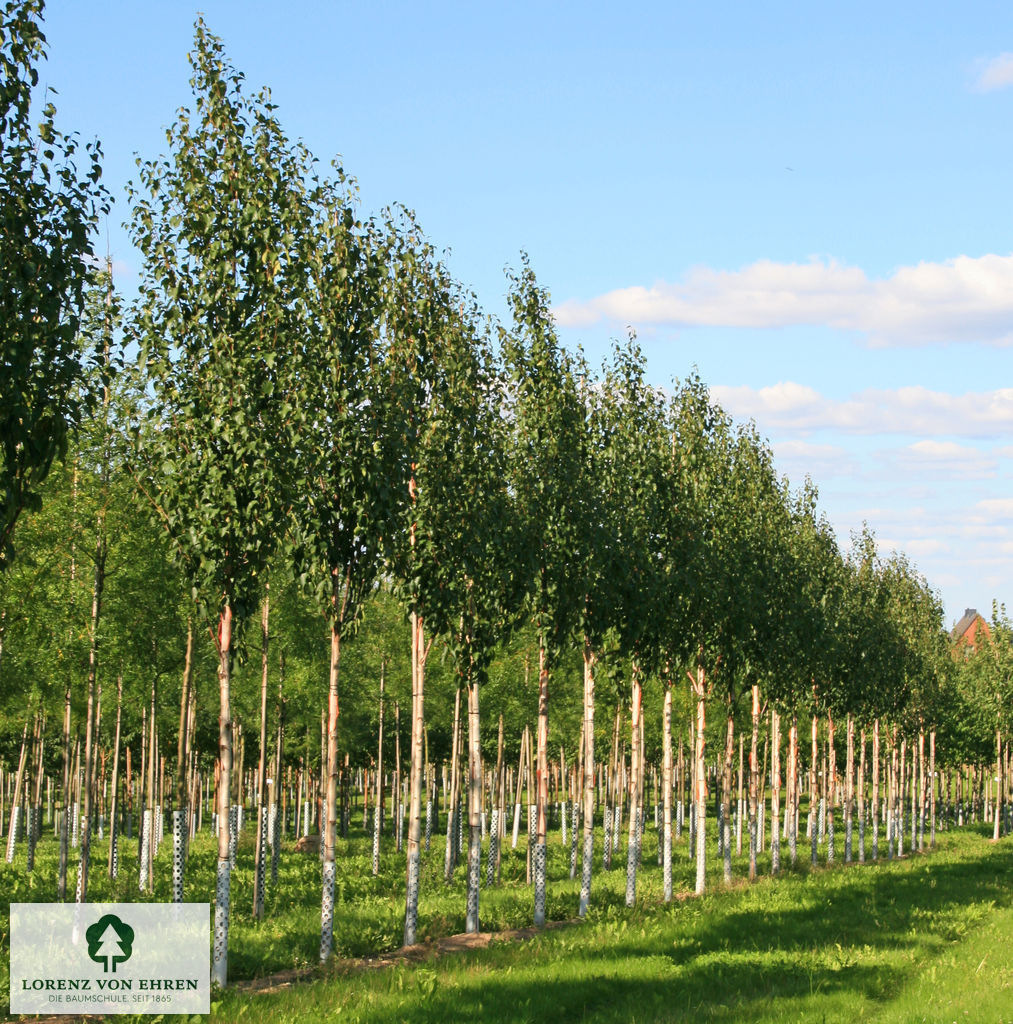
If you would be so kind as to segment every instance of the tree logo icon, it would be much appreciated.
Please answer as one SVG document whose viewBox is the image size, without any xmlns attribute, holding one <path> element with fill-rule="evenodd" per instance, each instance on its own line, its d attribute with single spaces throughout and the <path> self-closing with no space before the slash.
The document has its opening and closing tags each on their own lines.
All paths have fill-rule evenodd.
<svg viewBox="0 0 1013 1024">
<path fill-rule="evenodd" d="M 132 944 L 134 937 L 134 930 L 114 914 L 106 914 L 87 929 L 85 933 L 88 945 L 88 955 L 94 962 L 103 963 L 104 973 L 115 973 L 117 964 L 127 961 L 132 953 Z"/>
</svg>

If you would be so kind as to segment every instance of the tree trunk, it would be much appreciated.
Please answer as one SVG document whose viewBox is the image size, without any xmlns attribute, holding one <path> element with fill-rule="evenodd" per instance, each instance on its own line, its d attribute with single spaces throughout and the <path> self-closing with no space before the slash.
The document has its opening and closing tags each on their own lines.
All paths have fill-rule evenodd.
<svg viewBox="0 0 1013 1024">
<path fill-rule="evenodd" d="M 872 767 L 873 771 L 872 786 L 872 813 L 871 818 L 872 830 L 872 847 L 871 854 L 874 861 L 878 859 L 879 817 L 880 785 L 880 737 L 879 718 L 873 721 L 872 754 Z"/>
<path fill-rule="evenodd" d="M 907 760 L 907 749 L 906 738 L 902 738 L 900 746 L 900 756 L 899 769 L 896 773 L 894 790 L 895 798 L 895 806 L 894 829 L 897 842 L 897 856 L 903 856 L 904 844 L 904 787 L 906 778 Z"/>
<path fill-rule="evenodd" d="M 33 872 L 34 866 L 35 846 L 41 830 L 41 790 L 44 771 L 44 749 L 45 715 L 36 714 L 33 732 L 32 757 L 32 785 L 28 811 L 27 848 L 27 872 Z"/>
<path fill-rule="evenodd" d="M 722 812 L 722 834 L 723 874 L 725 883 L 730 884 L 732 880 L 731 821 L 731 811 L 733 776 L 733 763 L 735 746 L 734 739 L 734 720 L 731 710 L 731 702 L 729 697 L 726 719 L 726 735 L 723 766 L 721 802 Z"/>
<path fill-rule="evenodd" d="M 849 712 L 846 722 L 846 774 L 844 794 L 845 836 L 845 863 L 850 863 L 853 858 L 853 814 L 854 792 L 854 722 L 853 717 Z"/>
<path fill-rule="evenodd" d="M 71 692 L 69 682 L 65 690 L 63 729 L 63 759 L 62 782 L 63 810 L 60 826 L 60 842 L 57 895 L 60 901 L 65 900 L 68 857 L 68 850 L 71 806 L 71 741 L 70 737 L 71 715 Z"/>
<path fill-rule="evenodd" d="M 447 800 L 447 824 L 444 873 L 446 883 L 451 884 L 457 859 L 456 841 L 458 830 L 458 813 L 460 798 L 460 772 L 459 768 L 460 758 L 461 726 L 461 683 L 456 689 L 452 734 L 452 749 L 450 765 L 449 796 Z"/>
<path fill-rule="evenodd" d="M 797 716 L 793 714 L 789 733 L 788 772 L 788 792 L 787 797 L 789 857 L 792 867 L 796 866 L 798 853 L 797 849 L 800 795 L 799 790 L 799 776 L 798 753 L 799 749 Z"/>
<path fill-rule="evenodd" d="M 338 772 L 337 729 L 339 713 L 340 625 L 336 615 L 331 622 L 331 641 L 326 740 L 326 754 L 322 768 L 326 778 L 325 796 L 321 816 L 322 825 L 321 848 L 323 861 L 322 868 L 322 901 L 320 961 L 325 962 L 331 955 L 333 943 L 333 929 L 336 825 L 338 786 Z M 334 607 L 338 608 L 338 598 L 336 590 L 333 599 Z"/>
<path fill-rule="evenodd" d="M 917 795 L 917 846 L 920 853 L 924 851 L 924 839 L 926 808 L 926 771 L 925 738 L 924 728 L 920 725 L 918 744 L 918 769 L 919 773 Z"/>
<path fill-rule="evenodd" d="M 584 686 L 583 697 L 584 720 L 582 732 L 583 748 L 581 758 L 583 762 L 583 807 L 582 811 L 583 827 L 581 886 L 579 900 L 579 917 L 585 917 L 589 906 L 592 875 L 595 783 L 594 736 L 595 688 L 594 671 L 597 658 L 586 637 L 583 649 Z"/>
<path fill-rule="evenodd" d="M 706 804 L 707 796 L 705 759 L 705 731 L 707 691 L 703 666 L 698 664 L 695 679 L 690 676 L 694 694 L 697 700 L 695 746 L 694 755 L 696 866 L 695 893 L 700 896 L 705 890 L 706 880 Z"/>
<path fill-rule="evenodd" d="M 500 840 L 497 850 L 495 863 L 496 879 L 497 884 L 500 879 L 500 871 L 502 847 L 506 829 L 506 807 L 508 779 L 508 769 L 504 758 L 501 752 L 498 757 L 499 770 L 498 793 L 499 818 L 500 822 Z M 501 714 L 500 719 L 499 739 L 498 746 L 500 752 L 504 750 L 503 721 Z"/>
<path fill-rule="evenodd" d="M 996 743 L 995 784 L 993 806 L 993 841 L 998 842 L 1001 832 L 1000 826 L 1002 802 L 1002 742 L 1000 729 L 997 725 L 995 736 Z"/>
<path fill-rule="evenodd" d="M 780 870 L 780 852 L 781 834 L 780 807 L 781 771 L 780 748 L 780 714 L 775 710 L 771 710 L 771 717 L 771 838 L 771 875 L 777 875 Z"/>
<path fill-rule="evenodd" d="M 261 633 L 262 649 L 259 754 L 257 770 L 257 823 L 255 861 L 253 919 L 259 920 L 263 919 L 265 896 L 267 849 L 267 746 L 268 734 L 267 726 L 269 630 L 269 589 L 266 589 L 261 611 Z"/>
<path fill-rule="evenodd" d="M 512 849 L 516 849 L 518 839 L 522 807 L 523 785 L 527 761 L 526 755 L 528 740 L 528 729 L 525 725 L 521 738 L 516 787 L 512 836 Z"/>
<path fill-rule="evenodd" d="M 498 725 L 497 762 L 494 782 L 495 790 L 492 800 L 493 804 L 491 815 L 486 885 L 490 888 L 498 879 L 502 836 L 504 821 L 505 799 L 504 750 L 504 721 L 501 713 Z"/>
<path fill-rule="evenodd" d="M 151 892 L 154 886 L 153 869 L 155 854 L 155 846 L 157 839 L 155 825 L 155 786 L 156 772 L 155 768 L 158 758 L 158 748 L 156 736 L 156 683 L 153 679 L 147 719 L 147 749 L 145 787 L 144 836 L 142 838 L 142 850 L 140 880 L 140 889 Z"/>
<path fill-rule="evenodd" d="M 12 796 L 6 856 L 6 861 L 9 865 L 13 862 L 16 842 L 21 825 L 21 793 L 28 753 L 28 731 L 31 718 L 30 713 L 25 722 L 13 797 Z"/>
<path fill-rule="evenodd" d="M 936 778 L 935 755 L 935 741 L 936 735 L 935 730 L 931 730 L 929 736 L 929 764 L 930 786 L 930 849 L 935 848 L 936 836 Z"/>
<path fill-rule="evenodd" d="M 865 852 L 866 803 L 865 799 L 866 777 L 866 734 L 864 728 L 860 732 L 860 752 L 858 774 L 858 791 L 857 802 L 859 842 L 858 847 L 858 859 L 860 863 L 864 863 L 866 858 Z"/>
<path fill-rule="evenodd" d="M 736 856 L 741 858 L 743 842 L 743 821 L 745 809 L 744 794 L 745 779 L 744 762 L 744 736 L 740 731 L 738 744 L 739 752 L 739 761 L 737 777 L 737 790 L 734 819 L 735 825 Z"/>
<path fill-rule="evenodd" d="M 752 724 L 749 763 L 748 799 L 749 803 L 749 861 L 748 876 L 750 881 L 755 881 L 757 876 L 758 826 L 758 793 L 760 780 L 757 754 L 760 716 L 761 712 L 759 687 L 756 683 L 752 685 Z"/>
<path fill-rule="evenodd" d="M 642 687 L 638 663 L 634 661 L 632 665 L 631 680 L 631 765 L 629 785 L 630 798 L 627 861 L 626 907 L 631 907 L 635 905 L 637 871 L 639 860 L 642 806 L 643 798 L 640 774 L 641 750 L 641 721 Z"/>
<path fill-rule="evenodd" d="M 481 854 L 482 775 L 480 733 L 479 692 L 478 683 L 473 680 L 468 683 L 468 759 L 469 769 L 468 814 L 469 821 L 468 846 L 466 920 L 466 932 L 479 932 L 479 897 Z"/>
<path fill-rule="evenodd" d="M 423 757 L 424 722 L 424 673 L 427 650 L 424 641 L 423 619 L 413 611 L 411 615 L 412 637 L 412 708 L 409 825 L 407 845 L 406 884 L 406 910 L 403 943 L 406 947 L 416 943 L 422 828 L 421 809 L 424 768 Z"/>
<path fill-rule="evenodd" d="M 184 893 L 185 850 L 187 827 L 186 785 L 186 768 L 188 757 L 188 739 L 187 730 L 190 708 L 190 693 L 192 674 L 192 649 L 193 641 L 192 624 L 188 620 L 187 639 L 181 698 L 177 751 L 176 804 L 173 815 L 173 902 L 182 904 Z"/>
<path fill-rule="evenodd" d="M 281 833 L 284 829 L 284 814 L 279 818 L 279 801 L 277 795 L 283 768 L 283 743 L 284 739 L 283 728 L 284 706 L 283 690 L 286 662 L 284 649 L 279 655 L 279 676 L 277 710 L 275 765 L 274 782 L 272 788 L 272 809 L 273 821 L 271 861 L 272 885 L 277 884 L 281 837 Z M 291 766 L 289 772 L 289 781 L 291 784 Z M 287 798 L 284 807 L 287 808 Z"/>
<path fill-rule="evenodd" d="M 118 877 L 119 797 L 119 764 L 121 731 L 123 680 L 121 673 L 117 679 L 117 707 L 111 785 L 110 822 L 110 832 L 107 868 L 109 877 L 113 879 Z"/>
<path fill-rule="evenodd" d="M 536 838 L 534 854 L 534 926 L 543 928 L 546 918 L 546 856 L 548 777 L 547 749 L 548 745 L 549 675 L 544 638 L 539 639 L 539 687 L 537 743 L 536 792 Z"/>
<path fill-rule="evenodd" d="M 616 813 L 618 776 L 619 736 L 621 721 L 621 712 L 617 706 L 610 757 L 605 798 L 604 823 L 603 870 L 607 871 L 611 870 L 611 859 L 613 847 L 613 818 Z"/>
<path fill-rule="evenodd" d="M 582 796 L 583 759 L 585 747 L 584 725 L 582 721 L 578 742 L 576 761 L 570 770 L 566 781 L 570 798 L 570 831 L 569 842 L 570 864 L 570 878 L 575 880 L 577 873 L 578 841 L 578 825 L 581 814 L 580 803 Z M 596 785 L 599 789 L 601 785 L 601 771 L 599 766 L 597 773 Z"/>
<path fill-rule="evenodd" d="M 403 826 L 402 777 L 400 741 L 400 711 L 399 702 L 395 701 L 395 760 L 394 779 L 395 783 L 394 806 L 396 845 L 396 853 L 401 854 L 403 847 Z"/>
<path fill-rule="evenodd" d="M 105 509 L 100 509 L 98 516 L 90 627 L 89 632 L 89 654 L 87 684 L 87 715 L 86 720 L 83 828 L 76 894 L 77 902 L 87 902 L 88 871 L 90 864 L 92 820 L 94 811 L 95 767 L 97 748 L 97 733 L 94 720 L 94 701 L 97 673 L 99 630 L 107 553 L 108 548 L 105 533 Z M 104 482 L 108 479 L 108 469 L 103 467 Z"/>
<path fill-rule="evenodd" d="M 219 732 L 219 774 L 217 822 L 218 830 L 218 849 L 212 971 L 212 982 L 225 989 L 227 982 L 229 912 L 230 906 L 230 822 L 232 762 L 233 758 L 230 696 L 231 670 L 232 610 L 227 603 L 220 616 L 218 635 L 220 707 Z"/>
<path fill-rule="evenodd" d="M 898 836 L 902 836 L 902 830 L 898 828 L 897 815 L 897 808 L 899 804 L 898 790 L 899 786 L 898 760 L 899 754 L 894 737 L 891 739 L 890 777 L 888 787 L 889 803 L 890 807 L 888 821 L 888 856 L 890 860 L 898 853 L 902 852 L 902 846 L 898 849 Z"/>
<path fill-rule="evenodd" d="M 814 713 L 812 721 L 811 743 L 810 790 L 810 830 L 811 864 L 816 867 L 817 857 L 819 813 L 818 798 L 819 787 L 818 782 L 818 718 Z"/>
<path fill-rule="evenodd" d="M 663 681 L 662 788 L 663 795 L 662 840 L 663 896 L 665 903 L 671 903 L 673 896 L 672 859 L 672 800 L 673 782 L 672 778 L 673 764 L 671 726 L 672 700 L 672 685 L 667 673 Z"/>
<path fill-rule="evenodd" d="M 377 783 L 375 789 L 375 802 L 372 856 L 372 873 L 374 877 L 379 876 L 380 854 L 380 842 L 384 811 L 384 785 L 383 736 L 384 712 L 385 658 L 381 657 L 379 692 L 377 758 Z"/>
<path fill-rule="evenodd" d="M 685 792 L 686 788 L 684 751 L 682 739 L 680 735 L 678 751 L 678 760 L 676 766 L 676 783 L 678 791 L 678 797 L 675 810 L 675 840 L 681 840 L 683 832 L 685 809 Z"/>
<path fill-rule="evenodd" d="M 759 774 L 757 806 L 758 819 L 757 828 L 757 849 L 762 851 L 765 841 L 765 829 L 766 809 L 765 805 L 767 781 L 769 777 L 768 770 L 768 760 L 770 733 L 768 728 L 768 734 L 764 737 L 762 761 Z"/>
<path fill-rule="evenodd" d="M 827 717 L 827 746 L 829 758 L 829 770 L 824 779 L 824 783 L 827 830 L 827 863 L 832 864 L 835 860 L 835 811 L 837 782 L 836 771 L 835 724 L 829 711 Z"/>
</svg>

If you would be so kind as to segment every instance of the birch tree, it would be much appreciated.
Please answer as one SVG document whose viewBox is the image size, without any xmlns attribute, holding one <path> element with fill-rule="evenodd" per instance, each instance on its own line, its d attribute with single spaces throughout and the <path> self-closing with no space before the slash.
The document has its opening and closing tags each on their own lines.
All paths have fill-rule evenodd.
<svg viewBox="0 0 1013 1024">
<path fill-rule="evenodd" d="M 332 950 L 338 767 L 339 672 L 342 639 L 354 633 L 381 566 L 382 542 L 392 529 L 398 432 L 389 418 L 390 393 L 386 355 L 381 342 L 384 254 L 376 231 L 356 221 L 352 195 L 339 172 L 337 180 L 319 185 L 313 197 L 313 233 L 318 243 L 307 256 L 307 309 L 309 324 L 299 355 L 295 405 L 300 424 L 290 521 L 295 568 L 304 589 L 328 623 L 330 654 L 327 705 L 327 742 L 323 769 L 326 786 L 321 840 L 323 858 L 320 960 L 327 960 Z"/>
<path fill-rule="evenodd" d="M 711 581 L 715 566 L 716 516 L 720 516 L 724 457 L 730 425 L 726 415 L 711 401 L 708 389 L 695 373 L 679 384 L 666 412 L 670 447 L 666 471 L 661 478 L 664 491 L 662 506 L 668 513 L 662 518 L 664 591 L 670 616 L 667 622 L 654 626 L 659 662 L 664 661 L 665 675 L 686 672 L 695 709 L 692 798 L 696 845 L 696 894 L 706 890 L 706 811 L 707 793 L 705 763 L 706 707 L 713 688 L 713 674 L 720 666 L 720 652 L 712 626 L 718 615 L 717 592 Z"/>
<path fill-rule="evenodd" d="M 510 306 L 513 317 L 513 332 L 504 331 L 502 339 L 510 396 L 510 411 L 513 433 L 511 444 L 511 488 L 526 518 L 523 549 L 532 555 L 532 589 L 528 604 L 538 643 L 538 709 L 535 776 L 536 786 L 536 823 L 534 852 L 534 923 L 538 928 L 545 924 L 549 689 L 552 667 L 565 641 L 572 635 L 577 604 L 583 596 L 580 579 L 574 579 L 571 562 L 580 542 L 580 519 L 576 489 L 580 476 L 584 409 L 576 387 L 571 359 L 558 344 L 547 291 L 540 287 L 525 256 L 521 271 L 511 276 Z"/>
<path fill-rule="evenodd" d="M 639 767 L 643 676 L 663 669 L 651 627 L 652 611 L 665 604 L 663 532 L 661 525 L 664 513 L 659 457 L 667 450 L 661 394 L 647 384 L 642 356 L 633 336 L 624 347 L 617 346 L 592 397 L 587 481 L 581 491 L 599 495 L 586 510 L 582 524 L 583 543 L 587 546 L 587 578 L 580 616 L 585 651 L 603 647 L 610 630 L 617 638 L 620 654 L 631 659 L 631 787 L 626 904 L 634 904 L 642 830 L 643 797 Z M 589 899 L 593 795 L 593 743 L 585 752 L 585 791 L 584 872 L 587 894 L 582 886 L 582 914 Z M 585 737 L 593 735 L 593 702 L 590 715 L 585 711 Z"/>
<path fill-rule="evenodd" d="M 149 416 L 158 423 L 135 471 L 201 606 L 210 619 L 218 660 L 219 698 L 219 751 L 218 842 L 213 981 L 226 985 L 230 878 L 230 783 L 233 773 L 231 687 L 234 634 L 259 605 L 260 580 L 285 525 L 284 467 L 279 460 L 291 428 L 292 406 L 286 379 L 292 354 L 305 338 L 305 268 L 316 243 L 306 201 L 312 165 L 304 149 L 288 144 L 266 91 L 249 98 L 242 89 L 243 76 L 228 63 L 222 43 L 198 19 L 192 53 L 194 112 L 182 107 L 167 136 L 171 156 L 139 163 L 140 184 L 131 186 L 132 236 L 144 260 L 133 329 L 153 395 Z"/>
<path fill-rule="evenodd" d="M 387 569 L 411 622 L 413 688 L 409 825 L 407 847 L 404 945 L 412 945 L 416 938 L 421 847 L 421 809 L 423 776 L 425 665 L 433 638 L 460 630 L 460 555 L 478 540 L 477 525 L 467 513 L 476 507 L 475 481 L 468 475 L 476 457 L 477 406 L 489 389 L 478 347 L 474 301 L 459 290 L 407 214 L 398 220 L 388 219 L 390 244 L 384 300 L 384 331 L 388 342 L 394 393 L 393 429 L 398 439 L 398 467 L 394 477 L 398 519 L 387 549 Z"/>
<path fill-rule="evenodd" d="M 488 667 L 499 645 L 507 642 L 517 624 L 529 581 L 523 570 L 521 520 L 514 496 L 508 486 L 507 443 L 503 382 L 493 362 L 489 338 L 471 323 L 473 366 L 468 372 L 469 390 L 455 406 L 459 428 L 467 440 L 457 448 L 458 500 L 447 504 L 447 512 L 457 516 L 457 525 L 447 532 L 448 549 L 444 554 L 457 569 L 450 587 L 452 625 L 448 638 L 460 682 L 467 694 L 468 742 L 468 839 L 466 932 L 479 932 L 479 892 L 481 853 L 482 768 L 480 738 L 479 693 L 488 680 Z"/>
</svg>

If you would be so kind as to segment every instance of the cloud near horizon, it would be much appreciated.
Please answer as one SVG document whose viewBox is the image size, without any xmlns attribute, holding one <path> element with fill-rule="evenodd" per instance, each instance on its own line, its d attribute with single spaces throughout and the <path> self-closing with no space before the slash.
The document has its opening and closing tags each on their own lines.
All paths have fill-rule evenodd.
<svg viewBox="0 0 1013 1024">
<path fill-rule="evenodd" d="M 941 262 L 902 266 L 885 278 L 869 278 L 861 268 L 845 266 L 833 260 L 812 259 L 807 263 L 780 263 L 763 259 L 733 272 L 698 266 L 688 271 L 681 281 L 616 289 L 586 301 L 567 299 L 553 310 L 561 327 L 586 327 L 602 321 L 640 326 L 776 328 L 819 325 L 864 335 L 872 345 L 885 347 L 967 342 L 1007 345 L 1013 343 L 1013 257 L 990 254 L 979 257 L 960 256 Z"/>
<path fill-rule="evenodd" d="M 997 452 L 976 447 L 932 439 L 924 439 L 897 449 L 884 449 L 875 454 L 890 479 L 925 476 L 938 483 L 992 480 L 997 478 L 999 463 Z"/>
<path fill-rule="evenodd" d="M 984 438 L 1008 437 L 1013 431 L 1013 388 L 953 395 L 916 386 L 893 389 L 866 389 L 843 400 L 830 399 L 810 387 L 785 380 L 769 387 L 713 386 L 710 394 L 733 417 L 756 420 L 761 430 L 787 430 L 803 434 L 819 430 L 835 430 L 853 434 L 908 434 L 924 437 L 954 436 Z M 923 440 L 913 453 L 924 458 L 955 455 L 953 450 L 940 449 Z"/>
</svg>

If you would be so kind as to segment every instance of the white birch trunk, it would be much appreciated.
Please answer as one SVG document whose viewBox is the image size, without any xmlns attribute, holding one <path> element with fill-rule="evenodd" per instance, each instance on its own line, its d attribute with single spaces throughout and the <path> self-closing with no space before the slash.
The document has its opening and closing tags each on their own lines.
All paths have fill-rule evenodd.
<svg viewBox="0 0 1013 1024">
<path fill-rule="evenodd" d="M 479 895 L 481 856 L 482 769 L 481 763 L 479 697 L 478 683 L 472 680 L 468 685 L 468 740 L 469 758 L 468 817 L 469 821 L 468 840 L 466 932 L 480 932 L 479 905 Z"/>
<path fill-rule="evenodd" d="M 412 702 L 411 761 L 409 791 L 409 813 L 406 866 L 406 908 L 403 942 L 405 946 L 415 945 L 418 920 L 418 907 L 422 829 L 421 811 L 423 778 L 425 767 L 423 763 L 424 716 L 424 673 L 425 661 L 424 628 L 422 618 L 413 612 L 411 616 L 412 634 Z"/>
<path fill-rule="evenodd" d="M 536 830 L 533 867 L 534 879 L 534 925 L 543 928 L 546 918 L 546 854 L 548 783 L 548 765 L 547 761 L 548 731 L 549 674 L 544 641 L 540 639 L 539 654 L 539 692 L 537 738 L 536 797 Z"/>
<path fill-rule="evenodd" d="M 583 835 L 581 884 L 579 900 L 579 917 L 585 917 L 589 906 L 592 874 L 595 782 L 594 743 L 595 691 L 594 672 L 596 657 L 588 641 L 585 639 L 583 654 L 584 680 L 583 702 L 584 718 L 582 733 L 583 747 L 582 755 L 583 767 Z"/>
<path fill-rule="evenodd" d="M 642 808 L 642 796 L 640 774 L 641 714 L 642 692 L 639 669 L 634 660 L 631 676 L 631 766 L 629 784 L 630 799 L 627 862 L 626 906 L 634 907 L 636 896 L 636 882 L 639 854 Z"/>
<path fill-rule="evenodd" d="M 230 702 L 232 610 L 227 604 L 220 617 L 218 641 L 219 657 L 220 715 L 219 728 L 219 765 L 220 775 L 218 791 L 218 851 L 212 968 L 211 981 L 223 989 L 227 984 L 229 915 L 230 903 L 230 875 L 231 871 L 229 818 L 233 752 L 232 747 L 232 727 Z M 146 822 L 150 848 L 151 821 L 146 811 Z"/>
</svg>

